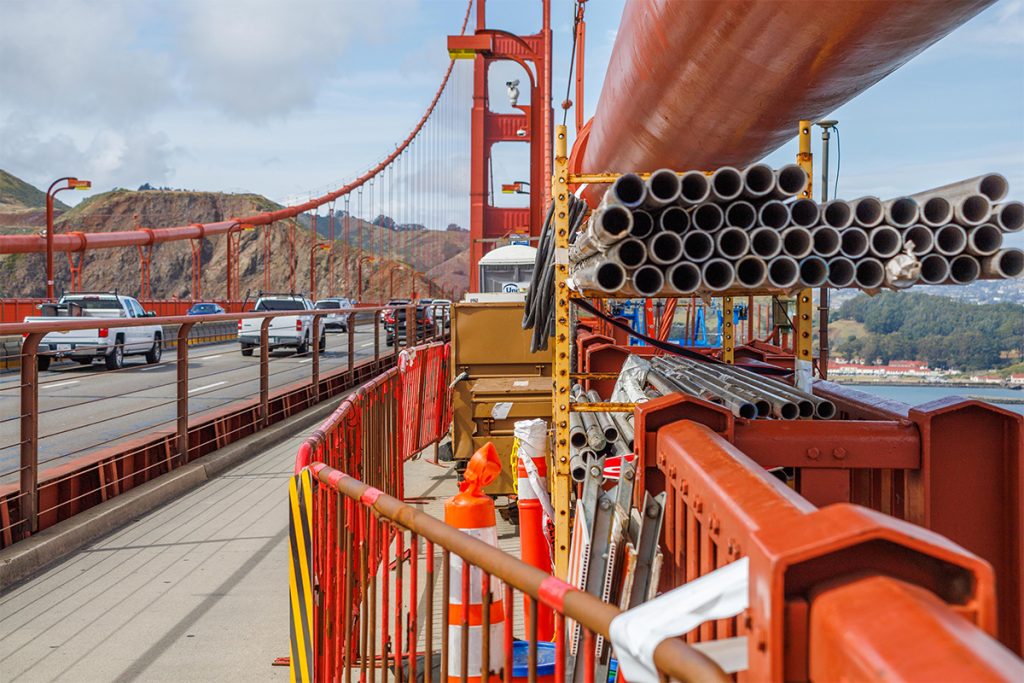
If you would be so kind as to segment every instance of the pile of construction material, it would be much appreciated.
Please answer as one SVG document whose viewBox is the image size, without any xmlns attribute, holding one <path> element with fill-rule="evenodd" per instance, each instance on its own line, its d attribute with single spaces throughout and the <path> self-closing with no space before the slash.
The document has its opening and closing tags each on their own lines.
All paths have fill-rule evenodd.
<svg viewBox="0 0 1024 683">
<path fill-rule="evenodd" d="M 733 365 L 700 361 L 676 356 L 657 356 L 648 360 L 632 354 L 624 364 L 611 397 L 611 401 L 638 404 L 659 396 L 675 393 L 684 393 L 723 406 L 737 417 L 748 419 L 833 419 L 838 412 L 834 403 L 782 381 Z M 608 456 L 623 456 L 634 452 L 633 411 L 614 412 L 575 411 L 570 413 L 570 471 L 575 481 L 584 481 L 587 468 L 593 465 L 604 466 Z M 574 404 L 601 403 L 603 398 L 593 389 L 586 391 L 579 384 L 572 386 L 571 397 Z"/>
<path fill-rule="evenodd" d="M 858 288 L 869 292 L 885 288 L 903 289 L 914 284 L 965 284 L 975 280 L 1015 278 L 1024 273 L 1024 251 L 1003 247 L 1003 235 L 1024 229 L 1024 203 L 1004 200 L 1010 187 L 1002 174 L 988 174 L 906 197 L 884 200 L 874 197 L 819 203 L 800 197 L 808 181 L 805 171 L 794 163 L 776 170 L 760 162 L 741 170 L 726 166 L 710 174 L 659 169 L 646 179 L 630 172 L 617 178 L 569 248 L 572 284 L 577 290 L 609 296 L 674 296 L 698 293 L 771 291 L 789 292 L 808 287 Z"/>
</svg>

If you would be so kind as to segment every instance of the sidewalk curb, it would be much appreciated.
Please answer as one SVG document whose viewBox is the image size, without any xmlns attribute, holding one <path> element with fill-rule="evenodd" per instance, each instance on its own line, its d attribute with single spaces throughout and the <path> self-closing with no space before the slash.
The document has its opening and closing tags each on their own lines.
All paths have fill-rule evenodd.
<svg viewBox="0 0 1024 683">
<path fill-rule="evenodd" d="M 212 479 L 262 451 L 277 445 L 327 418 L 350 392 L 345 392 L 256 433 L 74 516 L 0 551 L 0 596 L 19 583 L 103 536 Z"/>
</svg>

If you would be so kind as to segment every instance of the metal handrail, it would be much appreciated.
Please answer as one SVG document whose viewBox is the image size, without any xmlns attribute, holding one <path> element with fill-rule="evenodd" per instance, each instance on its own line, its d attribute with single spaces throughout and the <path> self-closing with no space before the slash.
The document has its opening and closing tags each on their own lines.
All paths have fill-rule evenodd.
<svg viewBox="0 0 1024 683">
<path fill-rule="evenodd" d="M 466 561 L 581 624 L 584 628 L 608 638 L 611 621 L 621 613 L 619 609 L 544 572 L 427 514 L 383 492 L 377 492 L 371 487 L 323 463 L 314 463 L 309 467 L 320 483 L 369 508 L 378 515 L 457 555 Z M 731 680 L 713 660 L 680 639 L 668 638 L 654 648 L 653 660 L 660 672 L 678 681 L 714 681 L 725 682 Z M 363 496 L 373 490 L 373 495 Z"/>
</svg>

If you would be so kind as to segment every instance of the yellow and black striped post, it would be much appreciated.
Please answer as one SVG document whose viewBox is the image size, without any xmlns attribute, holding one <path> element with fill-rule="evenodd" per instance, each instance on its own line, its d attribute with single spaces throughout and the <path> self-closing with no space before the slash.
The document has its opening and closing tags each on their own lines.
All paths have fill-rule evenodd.
<svg viewBox="0 0 1024 683">
<path fill-rule="evenodd" d="M 290 551 L 289 574 L 290 604 L 290 681 L 306 683 L 313 681 L 313 609 L 312 576 L 312 475 L 308 469 L 304 469 L 299 474 L 292 477 L 289 483 L 289 543 Z"/>
</svg>

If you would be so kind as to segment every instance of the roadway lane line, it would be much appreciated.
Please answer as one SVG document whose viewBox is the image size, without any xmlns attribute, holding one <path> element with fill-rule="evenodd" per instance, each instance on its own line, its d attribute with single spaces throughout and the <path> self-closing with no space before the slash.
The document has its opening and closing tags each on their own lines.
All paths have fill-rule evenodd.
<svg viewBox="0 0 1024 683">
<path fill-rule="evenodd" d="M 197 356 L 197 359 L 207 360 L 221 357 L 226 354 L 214 354 L 216 355 L 204 356 Z"/>
<path fill-rule="evenodd" d="M 207 389 L 209 389 L 228 383 L 225 381 L 221 381 L 215 383 L 195 388 L 189 390 L 188 392 L 189 394 Z"/>
<path fill-rule="evenodd" d="M 79 383 L 79 380 L 73 380 L 69 381 L 65 381 L 52 384 L 44 384 L 39 387 L 45 389 L 62 387 L 77 384 Z"/>
<path fill-rule="evenodd" d="M 372 342 L 367 342 L 359 345 L 362 348 L 371 346 L 375 343 L 371 341 Z"/>
</svg>

